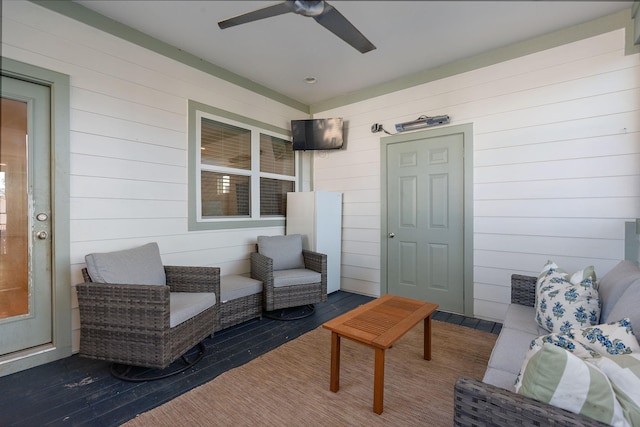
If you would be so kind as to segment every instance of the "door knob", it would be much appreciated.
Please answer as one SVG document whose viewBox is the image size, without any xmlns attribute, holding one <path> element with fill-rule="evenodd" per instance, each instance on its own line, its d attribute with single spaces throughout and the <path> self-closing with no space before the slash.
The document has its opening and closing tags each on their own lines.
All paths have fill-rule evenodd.
<svg viewBox="0 0 640 427">
<path fill-rule="evenodd" d="M 43 240 L 47 239 L 48 235 L 49 234 L 45 231 L 41 231 L 37 233 L 36 232 L 36 237 L 41 240 Z"/>
<path fill-rule="evenodd" d="M 388 236 L 390 238 L 394 238 L 395 236 L 395 234 L 393 233 L 389 233 Z"/>
</svg>

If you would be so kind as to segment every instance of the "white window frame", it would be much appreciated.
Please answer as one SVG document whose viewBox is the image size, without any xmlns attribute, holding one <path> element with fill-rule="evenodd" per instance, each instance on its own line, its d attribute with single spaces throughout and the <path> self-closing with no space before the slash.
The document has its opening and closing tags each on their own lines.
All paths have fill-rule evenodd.
<svg viewBox="0 0 640 427">
<path fill-rule="evenodd" d="M 290 130 L 280 128 L 192 101 L 189 101 L 189 224 L 189 230 L 223 229 L 257 227 L 284 226 L 286 216 L 260 216 L 260 178 L 267 178 L 293 182 L 295 192 L 299 187 L 299 153 L 294 152 L 294 176 L 260 172 L 260 135 L 263 134 L 285 140 L 291 141 L 291 135 Z M 245 129 L 251 131 L 251 171 L 247 170 L 201 164 L 201 153 L 200 142 L 202 117 L 211 120 Z M 250 177 L 251 211 L 250 217 L 237 217 L 233 216 L 212 218 L 202 217 L 201 178 L 201 173 L 202 171 L 227 172 L 232 175 L 244 175 Z"/>
</svg>

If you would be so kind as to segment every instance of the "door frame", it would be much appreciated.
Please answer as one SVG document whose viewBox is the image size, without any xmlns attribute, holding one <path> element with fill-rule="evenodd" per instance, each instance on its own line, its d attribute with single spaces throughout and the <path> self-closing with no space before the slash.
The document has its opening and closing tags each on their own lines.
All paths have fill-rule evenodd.
<svg viewBox="0 0 640 427">
<path fill-rule="evenodd" d="M 463 134 L 463 153 L 464 158 L 463 167 L 464 194 L 463 198 L 464 230 L 464 235 L 463 239 L 464 249 L 463 257 L 464 269 L 463 273 L 464 277 L 463 289 L 464 299 L 464 315 L 472 317 L 474 310 L 473 254 L 473 127 L 472 123 L 470 123 L 405 133 L 400 133 L 390 136 L 380 138 L 380 165 L 381 191 L 380 195 L 381 207 L 380 242 L 380 295 L 388 294 L 387 267 L 388 252 L 387 201 L 387 146 L 391 144 L 408 142 L 418 140 L 457 134 Z"/>
<path fill-rule="evenodd" d="M 0 75 L 50 87 L 51 96 L 51 128 L 50 132 L 51 150 L 51 202 L 52 258 L 52 343 L 0 357 L 0 377 L 72 355 L 71 290 L 70 253 L 70 204 L 69 200 L 70 132 L 70 76 L 7 58 L 3 56 L 0 60 Z"/>
</svg>

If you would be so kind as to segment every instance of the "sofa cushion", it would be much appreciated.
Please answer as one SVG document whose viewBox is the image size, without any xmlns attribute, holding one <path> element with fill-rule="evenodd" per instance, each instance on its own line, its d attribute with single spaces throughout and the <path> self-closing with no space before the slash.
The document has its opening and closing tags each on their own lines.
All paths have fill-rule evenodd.
<svg viewBox="0 0 640 427">
<path fill-rule="evenodd" d="M 170 292 L 170 327 L 172 328 L 212 307 L 216 304 L 216 297 L 215 293 Z"/>
<path fill-rule="evenodd" d="M 256 294 L 261 293 L 263 289 L 263 285 L 261 281 L 253 279 L 249 277 L 238 275 L 225 275 L 220 278 L 220 286 L 221 302 L 224 303 L 228 301 Z"/>
<path fill-rule="evenodd" d="M 514 392 L 514 385 L 528 350 L 530 344 L 538 335 L 512 329 L 505 323 L 497 339 L 491 354 L 488 364 L 488 369 L 483 378 L 484 382 L 498 386 Z M 496 369 L 502 372 L 500 375 L 494 376 L 489 375 L 491 369 Z"/>
<path fill-rule="evenodd" d="M 608 318 L 611 312 L 622 295 L 631 284 L 640 280 L 640 267 L 634 262 L 625 260 L 620 262 L 611 270 L 600 279 L 598 289 L 602 303 L 601 312 L 602 321 L 605 322 L 620 320 L 619 318 Z"/>
<path fill-rule="evenodd" d="M 304 259 L 302 253 L 302 237 L 299 233 L 283 236 L 258 236 L 257 240 L 259 253 L 273 260 L 273 270 L 296 269 L 305 269 Z"/>
<path fill-rule="evenodd" d="M 623 409 L 617 399 L 611 383 L 605 374 L 595 366 L 583 360 L 562 348 L 549 344 L 544 344 L 540 350 L 530 357 L 522 369 L 522 383 L 517 392 L 523 395 L 564 409 L 590 417 L 602 422 L 613 425 L 625 425 Z"/>
<path fill-rule="evenodd" d="M 608 316 L 611 320 L 626 318 L 628 318 L 630 323 L 636 334 L 636 338 L 640 344 L 640 279 L 638 279 L 628 287 L 611 310 Z"/>
<path fill-rule="evenodd" d="M 514 393 L 514 378 L 516 378 L 516 374 L 503 370 L 498 367 L 494 367 L 488 366 L 483 377 L 482 382 L 500 387 L 510 391 Z"/>
<path fill-rule="evenodd" d="M 116 284 L 166 285 L 166 278 L 164 268 L 157 243 L 153 242 L 135 248 L 105 253 L 93 253 L 85 256 L 88 274 L 94 282 Z"/>
<path fill-rule="evenodd" d="M 567 332 L 572 328 L 579 328 L 589 325 L 598 325 L 600 317 L 600 301 L 593 267 L 588 267 L 570 276 L 551 262 L 547 262 L 536 284 L 536 314 L 535 319 L 538 325 L 552 332 Z"/>
<path fill-rule="evenodd" d="M 510 304 L 507 309 L 503 323 L 503 327 L 506 327 L 524 332 L 536 336 L 546 335 L 549 331 L 541 327 L 533 320 L 535 316 L 535 311 L 534 307 L 527 306 L 519 304 Z"/>
<path fill-rule="evenodd" d="M 606 375 L 613 386 L 616 396 L 623 409 L 624 416 L 631 426 L 640 426 L 640 355 L 638 354 L 612 356 L 608 355 L 588 360 L 588 361 L 596 366 Z"/>
<path fill-rule="evenodd" d="M 539 327 L 533 319 L 535 311 L 533 307 L 525 306 L 518 304 L 509 304 L 501 331 L 495 344 L 484 376 L 483 382 L 514 391 L 514 384 L 530 344 L 532 340 L 549 332 Z"/>
</svg>

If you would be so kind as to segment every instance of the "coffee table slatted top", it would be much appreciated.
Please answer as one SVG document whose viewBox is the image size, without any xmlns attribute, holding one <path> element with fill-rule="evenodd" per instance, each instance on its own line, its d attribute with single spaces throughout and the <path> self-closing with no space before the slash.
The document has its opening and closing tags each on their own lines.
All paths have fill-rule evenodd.
<svg viewBox="0 0 640 427">
<path fill-rule="evenodd" d="M 340 335 L 377 348 L 387 349 L 407 331 L 421 321 L 436 309 L 438 305 L 390 295 L 385 295 L 375 300 L 327 322 L 323 326 L 330 330 L 339 331 Z"/>
</svg>

